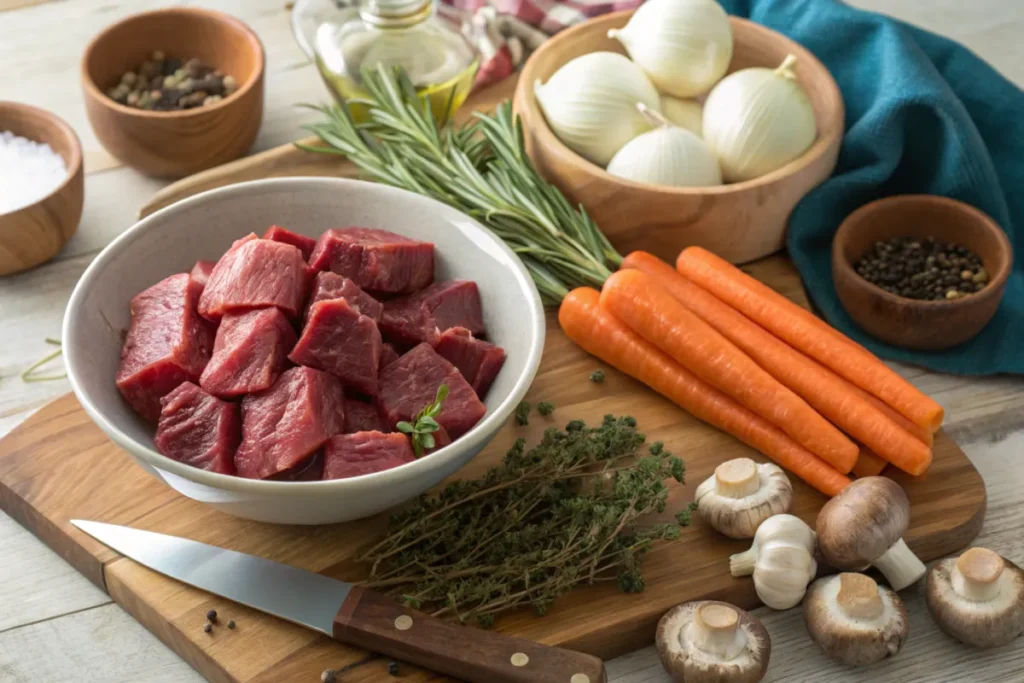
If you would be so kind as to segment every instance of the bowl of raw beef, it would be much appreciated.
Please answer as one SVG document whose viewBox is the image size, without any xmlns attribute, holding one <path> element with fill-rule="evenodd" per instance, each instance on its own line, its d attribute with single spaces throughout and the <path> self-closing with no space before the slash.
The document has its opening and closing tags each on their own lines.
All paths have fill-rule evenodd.
<svg viewBox="0 0 1024 683">
<path fill-rule="evenodd" d="M 207 192 L 165 208 L 131 227 L 95 258 L 75 288 L 64 319 L 63 341 L 70 383 L 83 407 L 100 428 L 149 472 L 183 494 L 234 515 L 269 522 L 319 525 L 361 518 L 406 502 L 456 472 L 492 439 L 521 401 L 536 373 L 543 348 L 545 324 L 540 296 L 521 262 L 505 244 L 465 214 L 427 198 L 381 185 L 341 179 L 294 178 L 254 181 Z M 414 423 L 444 384 L 448 394 L 434 414 L 433 450 L 413 441 L 400 423 Z"/>
</svg>

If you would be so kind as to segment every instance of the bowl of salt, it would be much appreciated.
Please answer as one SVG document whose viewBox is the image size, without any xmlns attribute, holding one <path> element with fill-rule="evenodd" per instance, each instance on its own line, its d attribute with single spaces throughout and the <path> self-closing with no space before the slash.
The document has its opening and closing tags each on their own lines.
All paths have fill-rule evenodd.
<svg viewBox="0 0 1024 683">
<path fill-rule="evenodd" d="M 0 276 L 21 272 L 47 261 L 56 255 L 77 229 L 82 213 L 84 186 L 81 145 L 73 130 L 65 121 L 50 112 L 19 103 L 0 101 Z"/>
</svg>

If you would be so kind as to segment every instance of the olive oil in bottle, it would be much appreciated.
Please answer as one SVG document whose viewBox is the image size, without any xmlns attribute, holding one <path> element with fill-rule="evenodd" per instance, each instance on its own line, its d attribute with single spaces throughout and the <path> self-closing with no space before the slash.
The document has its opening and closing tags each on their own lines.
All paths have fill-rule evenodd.
<svg viewBox="0 0 1024 683">
<path fill-rule="evenodd" d="M 339 23 L 326 23 L 319 27 L 314 44 L 317 66 L 327 86 L 341 103 L 367 95 L 360 78 L 361 69 L 379 66 L 400 66 L 408 74 L 421 97 L 429 102 L 435 117 L 444 121 L 463 103 L 470 93 L 478 66 L 478 58 L 472 45 L 459 33 L 435 16 L 433 0 L 360 0 L 348 19 Z M 366 111 L 356 103 L 349 106 L 357 121 L 366 119 Z"/>
</svg>

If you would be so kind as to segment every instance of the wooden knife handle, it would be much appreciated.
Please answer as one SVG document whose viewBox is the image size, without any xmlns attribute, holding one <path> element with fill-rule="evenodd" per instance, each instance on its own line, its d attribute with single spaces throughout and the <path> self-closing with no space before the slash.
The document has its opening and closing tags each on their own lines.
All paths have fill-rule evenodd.
<svg viewBox="0 0 1024 683">
<path fill-rule="evenodd" d="M 604 663 L 596 657 L 506 636 L 490 631 L 449 623 L 403 606 L 390 597 L 357 586 L 352 589 L 334 620 L 333 638 L 472 683 L 605 683 Z"/>
</svg>

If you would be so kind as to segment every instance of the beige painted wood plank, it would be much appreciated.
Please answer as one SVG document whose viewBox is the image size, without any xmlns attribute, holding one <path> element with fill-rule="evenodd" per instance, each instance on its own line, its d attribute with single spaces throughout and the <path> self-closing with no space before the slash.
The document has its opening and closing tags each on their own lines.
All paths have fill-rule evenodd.
<svg viewBox="0 0 1024 683">
<path fill-rule="evenodd" d="M 0 12 L 11 12 L 18 9 L 53 1 L 55 0 L 0 0 Z"/>
<path fill-rule="evenodd" d="M 81 683 L 198 683 L 204 680 L 154 636 L 133 621 L 131 617 L 114 603 L 0 633 L 0 680 L 4 683 L 55 683 L 69 681 Z"/>
<path fill-rule="evenodd" d="M 110 597 L 97 588 L 30 533 L 5 514 L 0 511 L 0 537 L 3 549 L 0 555 L 0 622 L 0 633 L 21 626 L 50 619 L 67 613 L 111 603 Z"/>
</svg>

